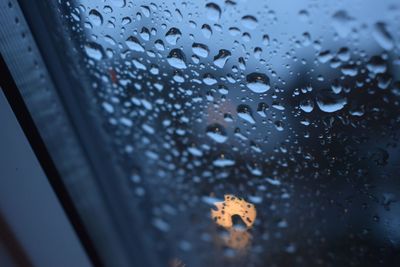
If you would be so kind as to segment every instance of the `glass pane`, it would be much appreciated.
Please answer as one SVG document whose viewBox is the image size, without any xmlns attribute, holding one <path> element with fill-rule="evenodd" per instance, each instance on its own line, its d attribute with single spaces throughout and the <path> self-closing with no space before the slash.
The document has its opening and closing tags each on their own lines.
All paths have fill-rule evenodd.
<svg viewBox="0 0 400 267">
<path fill-rule="evenodd" d="M 399 42 L 400 7 L 398 1 L 253 1 L 249 0 L 203 1 L 177 1 L 83 0 L 79 1 L 62 1 L 54 11 L 61 21 L 63 35 L 59 42 L 73 42 L 66 53 L 74 55 L 75 63 L 70 65 L 71 75 L 89 81 L 83 90 L 91 97 L 85 107 L 100 120 L 99 131 L 105 131 L 107 137 L 104 146 L 109 146 L 123 175 L 108 178 L 127 180 L 131 189 L 131 198 L 140 202 L 142 207 L 135 210 L 147 224 L 142 234 L 156 240 L 155 246 L 147 249 L 166 266 L 398 266 L 400 245 L 399 114 L 400 93 Z M 77 88 L 69 88 L 78 96 Z M 124 235 L 132 235 L 128 228 Z"/>
</svg>

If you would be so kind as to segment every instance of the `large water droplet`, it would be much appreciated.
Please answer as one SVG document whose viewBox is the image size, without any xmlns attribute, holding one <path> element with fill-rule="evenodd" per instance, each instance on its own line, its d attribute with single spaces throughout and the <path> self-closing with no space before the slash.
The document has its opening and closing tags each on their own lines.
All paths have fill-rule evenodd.
<svg viewBox="0 0 400 267">
<path fill-rule="evenodd" d="M 181 36 L 182 35 L 179 29 L 173 27 L 169 29 L 165 36 L 167 42 L 172 45 L 175 45 Z"/>
<path fill-rule="evenodd" d="M 220 19 L 221 15 L 221 11 L 220 7 L 216 4 L 211 2 L 212 3 L 207 3 L 205 7 L 206 7 L 207 11 L 207 15 L 208 19 L 212 20 L 213 21 L 218 21 Z"/>
<path fill-rule="evenodd" d="M 101 14 L 101 13 L 94 9 L 92 9 L 91 11 L 90 9 L 89 16 L 89 20 L 94 24 L 92 25 L 99 26 L 103 23 L 103 18 Z"/>
<path fill-rule="evenodd" d="M 254 72 L 246 76 L 247 83 L 247 87 L 252 91 L 256 93 L 263 93 L 269 90 L 270 89 L 269 78 L 264 74 Z"/>
<path fill-rule="evenodd" d="M 300 106 L 301 110 L 302 110 L 307 113 L 309 113 L 313 111 L 314 107 L 314 102 L 311 100 L 303 100 L 302 102 L 301 100 Z"/>
<path fill-rule="evenodd" d="M 250 15 L 247 15 L 242 17 L 241 21 L 244 27 L 248 28 L 249 29 L 254 29 L 258 26 L 258 22 L 256 18 L 255 17 Z"/>
<path fill-rule="evenodd" d="M 175 49 L 171 50 L 167 58 L 168 63 L 172 66 L 178 69 L 186 69 L 186 58 L 183 52 L 179 49 Z"/>
<path fill-rule="evenodd" d="M 341 110 L 347 104 L 347 100 L 346 97 L 337 94 L 333 94 L 330 90 L 325 90 L 320 92 L 316 98 L 316 102 L 321 111 L 329 113 L 332 113 Z"/>
<path fill-rule="evenodd" d="M 230 57 L 231 56 L 231 52 L 227 50 L 223 49 L 221 49 L 218 54 L 214 58 L 214 65 L 218 66 L 216 67 L 222 68 L 224 67 L 227 61 Z"/>
<path fill-rule="evenodd" d="M 208 56 L 209 52 L 209 50 L 207 46 L 203 44 L 199 43 L 193 43 L 192 48 L 193 53 L 201 57 L 206 58 Z"/>
</svg>

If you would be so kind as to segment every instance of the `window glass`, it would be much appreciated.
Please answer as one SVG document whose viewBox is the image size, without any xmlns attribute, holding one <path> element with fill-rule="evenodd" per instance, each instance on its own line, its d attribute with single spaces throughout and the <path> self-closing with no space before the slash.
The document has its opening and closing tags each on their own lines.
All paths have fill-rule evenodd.
<svg viewBox="0 0 400 267">
<path fill-rule="evenodd" d="M 398 1 L 258 1 L 254 0 L 178 1 L 83 0 L 73 2 L 63 1 L 59 6 L 65 30 L 75 45 L 71 49 L 83 62 L 78 74 L 91 79 L 90 88 L 84 88 L 95 97 L 88 105 L 100 119 L 113 148 L 113 152 L 130 183 L 133 198 L 146 200 L 147 208 L 139 211 L 159 238 L 153 252 L 169 266 L 391 266 L 399 260 L 400 241 L 399 116 L 400 87 L 399 44 L 400 6 Z"/>
</svg>

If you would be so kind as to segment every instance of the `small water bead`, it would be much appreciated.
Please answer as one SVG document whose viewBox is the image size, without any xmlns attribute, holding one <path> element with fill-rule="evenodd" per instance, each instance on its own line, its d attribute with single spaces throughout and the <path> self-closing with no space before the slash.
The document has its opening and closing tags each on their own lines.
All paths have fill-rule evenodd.
<svg viewBox="0 0 400 267">
<path fill-rule="evenodd" d="M 222 156 L 218 158 L 213 161 L 213 165 L 217 167 L 227 167 L 235 165 L 235 161 L 232 159 L 224 158 L 226 157 Z"/>
<path fill-rule="evenodd" d="M 301 21 L 306 22 L 308 21 L 310 16 L 308 11 L 303 9 L 304 10 L 300 10 L 298 14 L 299 14 L 299 17 Z"/>
<path fill-rule="evenodd" d="M 244 120 L 250 123 L 251 124 L 255 124 L 256 122 L 254 118 L 253 117 L 251 108 L 247 105 L 242 104 L 237 107 L 237 111 L 238 117 L 239 117 Z"/>
<path fill-rule="evenodd" d="M 123 19 L 122 17 L 121 23 L 123 26 L 128 24 L 132 22 L 130 21 L 132 21 L 130 17 L 124 17 Z"/>
<path fill-rule="evenodd" d="M 186 63 L 186 58 L 183 52 L 179 49 L 172 49 L 169 54 L 167 58 L 167 62 L 173 67 L 179 69 L 185 69 L 187 68 Z"/>
<path fill-rule="evenodd" d="M 268 34 L 264 34 L 262 38 L 262 44 L 266 46 L 268 46 L 270 42 L 270 38 Z"/>
<path fill-rule="evenodd" d="M 213 124 L 212 124 L 207 127 L 206 132 L 207 136 L 211 138 L 213 140 L 218 143 L 224 143 L 228 138 L 224 127 L 221 125 L 217 123 Z"/>
<path fill-rule="evenodd" d="M 150 31 L 145 27 L 144 26 L 141 30 L 140 35 L 143 40 L 148 41 L 150 38 Z"/>
<path fill-rule="evenodd" d="M 247 75 L 246 78 L 247 83 L 246 85 L 249 89 L 255 93 L 262 93 L 266 92 L 270 89 L 270 85 L 269 82 L 270 82 L 269 78 L 265 74 L 253 72 L 253 73 Z"/>
<path fill-rule="evenodd" d="M 165 38 L 168 43 L 172 45 L 175 45 L 180 38 L 182 34 L 180 30 L 174 27 L 171 27 L 167 32 L 165 36 Z"/>
</svg>

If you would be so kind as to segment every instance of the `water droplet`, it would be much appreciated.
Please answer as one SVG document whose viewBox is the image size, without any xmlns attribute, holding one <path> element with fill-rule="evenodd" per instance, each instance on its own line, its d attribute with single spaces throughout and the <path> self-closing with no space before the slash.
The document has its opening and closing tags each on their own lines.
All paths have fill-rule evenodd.
<svg viewBox="0 0 400 267">
<path fill-rule="evenodd" d="M 162 40 L 159 39 L 155 41 L 155 48 L 160 51 L 164 51 L 165 49 L 165 48 L 164 44 Z"/>
<path fill-rule="evenodd" d="M 192 48 L 193 53 L 197 55 L 198 56 L 205 58 L 208 56 L 209 52 L 209 50 L 207 46 L 203 44 L 199 43 L 193 43 Z"/>
<path fill-rule="evenodd" d="M 347 12 L 343 10 L 342 10 L 335 12 L 332 18 L 333 20 L 332 25 L 333 23 L 333 26 L 340 37 L 344 38 L 352 31 L 350 23 L 354 20 L 353 18 L 349 16 Z"/>
<path fill-rule="evenodd" d="M 97 10 L 93 9 L 91 11 L 90 9 L 89 16 L 89 20 L 94 24 L 92 25 L 99 26 L 103 23 L 103 18 L 101 14 Z"/>
<path fill-rule="evenodd" d="M 103 47 L 100 45 L 94 42 L 88 42 L 84 47 L 84 49 L 86 53 L 88 56 L 89 57 L 96 60 L 101 60 L 103 57 L 104 52 L 103 51 Z"/>
<path fill-rule="evenodd" d="M 209 73 L 205 73 L 207 74 L 204 74 L 203 78 L 203 82 L 207 85 L 213 85 L 217 83 L 217 81 L 215 77 L 211 74 Z"/>
<path fill-rule="evenodd" d="M 368 63 L 367 64 L 367 69 L 374 74 L 383 73 L 387 70 L 386 63 L 380 56 L 372 56 Z"/>
<path fill-rule="evenodd" d="M 252 91 L 256 93 L 263 93 L 269 90 L 270 89 L 269 78 L 264 74 L 254 72 L 246 76 L 247 83 L 247 87 Z"/>
<path fill-rule="evenodd" d="M 347 103 L 347 99 L 343 96 L 341 96 L 337 94 L 335 94 L 328 90 L 325 90 L 320 92 L 316 98 L 316 102 L 320 110 L 327 113 L 332 113 L 341 110 Z"/>
<path fill-rule="evenodd" d="M 171 50 L 167 58 L 168 63 L 172 66 L 178 69 L 186 69 L 186 58 L 183 52 L 179 49 L 175 49 Z"/>
<path fill-rule="evenodd" d="M 134 51 L 140 52 L 144 52 L 145 51 L 143 46 L 142 46 L 137 38 L 133 36 L 130 36 L 125 42 L 128 48 Z"/>
<path fill-rule="evenodd" d="M 299 17 L 301 21 L 306 22 L 309 20 L 309 16 L 310 16 L 308 11 L 303 9 L 304 10 L 300 10 L 298 14 L 299 14 Z"/>
<path fill-rule="evenodd" d="M 140 33 L 140 35 L 143 40 L 148 41 L 150 38 L 150 31 L 145 27 L 143 27 Z"/>
<path fill-rule="evenodd" d="M 239 117 L 248 122 L 252 124 L 255 124 L 256 122 L 253 117 L 251 108 L 247 105 L 242 104 L 237 107 L 237 111 L 238 117 Z"/>
<path fill-rule="evenodd" d="M 214 65 L 218 66 L 216 67 L 222 68 L 224 67 L 227 61 L 230 57 L 231 56 L 231 52 L 227 50 L 223 49 L 221 49 L 218 54 L 214 58 Z"/>
<path fill-rule="evenodd" d="M 223 126 L 219 124 L 215 123 L 217 124 L 212 124 L 207 127 L 206 132 L 207 136 L 211 138 L 213 140 L 218 143 L 224 143 L 227 139 L 228 138 L 226 134 L 226 132 Z"/>
<path fill-rule="evenodd" d="M 127 25 L 127 24 L 131 23 L 132 19 L 131 21 L 131 18 L 127 17 L 123 17 L 125 18 L 122 18 L 121 24 L 123 25 Z"/>
<path fill-rule="evenodd" d="M 255 17 L 250 15 L 247 15 L 242 17 L 241 21 L 244 27 L 248 28 L 249 29 L 254 29 L 258 26 L 258 22 L 256 18 Z"/>
<path fill-rule="evenodd" d="M 262 41 L 263 45 L 268 46 L 270 42 L 270 38 L 268 34 L 264 34 L 262 38 Z"/>
<path fill-rule="evenodd" d="M 111 2 L 110 0 L 111 4 L 117 7 L 124 7 L 126 5 L 126 1 L 124 0 L 111 0 Z"/>
<path fill-rule="evenodd" d="M 300 106 L 301 110 L 302 110 L 307 113 L 309 113 L 313 111 L 314 107 L 314 102 L 311 100 L 303 100 L 302 102 L 301 100 Z"/>
<path fill-rule="evenodd" d="M 221 15 L 221 11 L 220 7 L 216 4 L 211 2 L 212 3 L 207 3 L 205 7 L 206 7 L 207 11 L 207 15 L 208 19 L 214 21 L 218 21 L 220 19 Z"/>
<path fill-rule="evenodd" d="M 202 33 L 204 36 L 205 37 L 209 39 L 212 35 L 212 31 L 211 27 L 207 24 L 203 24 L 201 29 Z"/>
<path fill-rule="evenodd" d="M 167 42 L 172 45 L 175 45 L 181 36 L 182 35 L 179 29 L 173 27 L 169 29 L 165 36 Z"/>
<path fill-rule="evenodd" d="M 281 131 L 285 130 L 284 129 L 284 125 L 282 121 L 275 121 L 274 125 L 275 125 L 276 130 Z"/>
<path fill-rule="evenodd" d="M 372 35 L 377 43 L 384 49 L 390 51 L 388 50 L 392 50 L 394 46 L 394 42 L 392 37 L 390 33 L 387 31 L 386 24 L 382 22 L 377 22 L 374 26 L 373 28 Z"/>
</svg>

